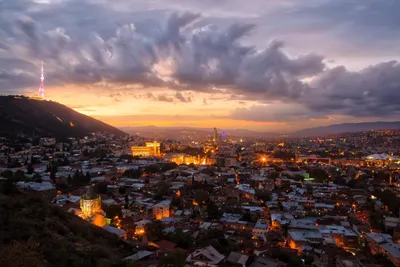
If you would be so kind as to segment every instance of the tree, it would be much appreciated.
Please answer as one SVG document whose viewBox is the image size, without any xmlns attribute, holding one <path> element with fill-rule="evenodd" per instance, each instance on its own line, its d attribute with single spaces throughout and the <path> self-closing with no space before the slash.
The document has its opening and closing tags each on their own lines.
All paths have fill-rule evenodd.
<svg viewBox="0 0 400 267">
<path fill-rule="evenodd" d="M 191 232 L 187 232 L 185 233 L 180 229 L 176 229 L 176 231 L 167 235 L 167 239 L 172 242 L 176 243 L 178 247 L 182 248 L 187 249 L 193 246 L 194 242 L 194 240 Z"/>
<path fill-rule="evenodd" d="M 27 174 L 33 174 L 34 170 L 32 163 L 29 163 L 27 167 Z"/>
<path fill-rule="evenodd" d="M 118 190 L 119 194 L 123 195 L 126 194 L 126 188 L 124 186 L 120 186 Z"/>
<path fill-rule="evenodd" d="M 6 170 L 2 172 L 1 175 L 3 177 L 8 179 L 12 179 L 14 175 L 12 171 L 10 170 Z"/>
<path fill-rule="evenodd" d="M 195 193 L 194 198 L 197 203 L 201 206 L 202 206 L 207 202 L 209 197 L 208 196 L 208 192 L 204 190 L 200 189 L 202 190 L 197 190 Z"/>
<path fill-rule="evenodd" d="M 162 222 L 158 220 L 151 223 L 146 224 L 145 229 L 146 227 L 147 238 L 151 241 L 156 241 L 161 239 L 163 234 L 164 226 Z"/>
<path fill-rule="evenodd" d="M 209 201 L 207 204 L 207 210 L 208 218 L 213 220 L 214 219 L 219 219 L 221 217 L 221 213 L 218 208 L 218 207 L 213 201 Z"/>
<path fill-rule="evenodd" d="M 95 192 L 99 193 L 100 194 L 107 194 L 107 188 L 108 190 L 107 184 L 106 182 L 102 182 L 95 185 Z"/>
<path fill-rule="evenodd" d="M 25 179 L 25 175 L 23 171 L 19 170 L 15 172 L 14 175 L 14 180 L 19 181 L 21 181 Z"/>
<path fill-rule="evenodd" d="M 314 168 L 310 170 L 310 176 L 314 178 L 317 182 L 325 182 L 329 177 L 328 173 L 323 169 L 319 168 Z"/>
<path fill-rule="evenodd" d="M 85 176 L 85 180 L 84 178 L 85 183 L 90 183 L 91 181 L 91 177 L 89 172 L 87 172 Z"/>
<path fill-rule="evenodd" d="M 33 181 L 36 182 L 37 182 L 41 183 L 43 180 L 39 173 L 35 173 L 33 176 Z"/>
<path fill-rule="evenodd" d="M 122 217 L 121 205 L 112 205 L 106 206 L 105 204 L 102 208 L 103 210 L 106 214 L 107 218 L 114 218 L 115 216 Z"/>
<path fill-rule="evenodd" d="M 164 182 L 161 182 L 157 184 L 158 188 L 158 190 L 156 194 L 154 195 L 153 199 L 158 200 L 163 200 L 165 195 L 167 195 L 169 188 L 169 184 L 168 184 Z"/>
<path fill-rule="evenodd" d="M 176 207 L 179 209 L 183 208 L 183 204 L 181 198 L 175 195 L 172 198 L 171 202 L 171 206 Z"/>
<path fill-rule="evenodd" d="M 267 192 L 263 191 L 259 191 L 255 193 L 257 194 L 256 195 L 257 199 L 262 200 L 264 201 L 262 202 L 265 202 L 270 201 L 271 197 L 271 195 Z"/>
<path fill-rule="evenodd" d="M 129 209 L 129 198 L 127 194 L 126 193 L 125 198 L 124 209 Z"/>
<path fill-rule="evenodd" d="M 160 267 L 181 267 L 185 266 L 186 256 L 184 253 L 177 251 L 179 252 L 169 252 L 166 254 L 160 257 L 159 264 Z"/>
</svg>

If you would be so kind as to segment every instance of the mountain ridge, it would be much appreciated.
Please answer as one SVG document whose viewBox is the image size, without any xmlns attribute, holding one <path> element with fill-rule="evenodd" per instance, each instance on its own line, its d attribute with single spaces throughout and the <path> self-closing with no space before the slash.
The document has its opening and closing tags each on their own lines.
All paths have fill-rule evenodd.
<svg viewBox="0 0 400 267">
<path fill-rule="evenodd" d="M 230 136 L 257 137 L 276 137 L 280 135 L 287 135 L 290 137 L 315 136 L 335 134 L 354 132 L 359 132 L 373 130 L 400 129 L 400 121 L 387 122 L 379 121 L 374 122 L 345 123 L 301 129 L 293 132 L 264 132 L 245 129 L 224 129 L 216 128 L 220 134 L 224 131 Z M 175 135 L 175 132 L 191 131 L 200 133 L 204 135 L 213 135 L 213 127 L 203 128 L 181 126 L 165 127 L 160 127 L 152 125 L 147 126 L 134 126 L 118 127 L 128 133 L 132 134 L 139 133 L 144 135 L 149 134 L 153 135 L 160 134 L 167 132 L 172 132 L 171 135 Z"/>
<path fill-rule="evenodd" d="M 374 130 L 387 130 L 400 129 L 400 121 L 385 122 L 381 121 L 377 121 L 375 122 L 370 122 L 350 123 L 334 124 L 326 126 L 315 127 L 303 129 L 295 132 L 294 135 L 297 136 L 314 136 L 321 135 L 338 134 L 343 133 L 358 132 Z"/>
</svg>

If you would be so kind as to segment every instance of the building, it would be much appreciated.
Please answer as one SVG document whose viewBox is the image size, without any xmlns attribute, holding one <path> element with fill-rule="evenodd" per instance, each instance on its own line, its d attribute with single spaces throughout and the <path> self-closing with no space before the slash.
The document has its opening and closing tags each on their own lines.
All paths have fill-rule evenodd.
<svg viewBox="0 0 400 267">
<path fill-rule="evenodd" d="M 152 142 L 147 142 L 146 141 L 145 146 L 133 146 L 131 147 L 131 151 L 133 156 L 147 156 L 147 157 L 151 156 L 158 157 L 161 155 L 160 148 L 160 143 L 156 141 Z"/>
<path fill-rule="evenodd" d="M 268 228 L 269 228 L 266 220 L 262 219 L 259 219 L 252 230 L 253 234 L 266 234 L 268 232 Z"/>
<path fill-rule="evenodd" d="M 94 187 L 90 186 L 88 190 L 85 194 L 81 196 L 80 205 L 81 210 L 84 218 L 87 219 L 91 219 L 96 214 L 100 213 L 101 211 L 101 199 L 100 195 L 96 194 L 94 190 Z"/>
<path fill-rule="evenodd" d="M 392 238 L 389 234 L 373 233 L 367 233 L 363 236 L 367 241 L 373 255 L 378 254 L 382 254 L 387 256 L 392 262 L 395 266 L 400 266 L 400 244 L 396 243 L 393 242 Z"/>
<path fill-rule="evenodd" d="M 198 249 L 189 255 L 186 260 L 189 263 L 196 266 L 214 266 L 218 264 L 222 261 L 224 260 L 225 256 L 219 253 L 212 245 L 209 246 L 202 249 Z"/>
<path fill-rule="evenodd" d="M 152 207 L 152 211 L 154 216 L 156 219 L 157 220 L 161 220 L 161 219 L 170 217 L 170 201 L 168 200 L 166 200 L 156 204 Z"/>
<path fill-rule="evenodd" d="M 246 255 L 236 252 L 231 252 L 228 257 L 226 261 L 232 266 L 243 267 L 245 267 L 247 262 L 250 256 Z"/>
<path fill-rule="evenodd" d="M 312 245 L 317 245 L 321 243 L 324 239 L 320 232 L 318 231 L 298 230 L 289 230 L 288 233 L 288 241 L 290 248 L 295 249 L 299 249 L 302 247 Z"/>
</svg>

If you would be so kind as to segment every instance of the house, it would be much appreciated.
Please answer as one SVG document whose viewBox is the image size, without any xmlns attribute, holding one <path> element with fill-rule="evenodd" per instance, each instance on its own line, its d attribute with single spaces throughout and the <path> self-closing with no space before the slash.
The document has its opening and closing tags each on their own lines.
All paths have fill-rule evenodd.
<svg viewBox="0 0 400 267">
<path fill-rule="evenodd" d="M 157 220 L 161 220 L 161 219 L 170 217 L 170 205 L 171 201 L 169 200 L 165 200 L 153 205 L 152 210 L 154 216 Z"/>
<path fill-rule="evenodd" d="M 268 226 L 267 221 L 263 219 L 259 219 L 256 223 L 252 231 L 254 235 L 255 234 L 266 234 L 268 231 Z"/>
<path fill-rule="evenodd" d="M 210 245 L 210 246 L 200 249 L 198 249 L 192 253 L 187 257 L 186 261 L 196 266 L 214 266 L 220 263 L 225 257 L 225 256 L 219 253 L 214 247 Z"/>
<path fill-rule="evenodd" d="M 245 267 L 247 262 L 249 258 L 249 256 L 239 253 L 235 252 L 231 252 L 228 257 L 226 261 L 228 263 L 234 266 L 243 267 Z"/>
<path fill-rule="evenodd" d="M 271 216 L 271 223 L 273 228 L 275 228 L 280 229 L 282 226 L 287 225 L 291 222 L 290 221 L 294 219 L 293 215 L 292 215 L 289 213 L 284 213 L 286 214 L 280 213 L 271 213 L 270 218 Z"/>
<path fill-rule="evenodd" d="M 321 243 L 325 239 L 319 231 L 298 230 L 289 230 L 288 233 L 288 241 L 290 248 L 295 249 L 300 249 L 300 247 L 306 246 L 310 244 L 317 244 Z"/>
</svg>

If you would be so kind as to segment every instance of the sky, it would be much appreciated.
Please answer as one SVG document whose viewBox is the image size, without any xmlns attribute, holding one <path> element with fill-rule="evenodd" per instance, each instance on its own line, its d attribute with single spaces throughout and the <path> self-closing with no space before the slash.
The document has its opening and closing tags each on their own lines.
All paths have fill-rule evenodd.
<svg viewBox="0 0 400 267">
<path fill-rule="evenodd" d="M 37 95 L 40 79 L 40 63 L 44 61 L 46 99 L 62 103 L 78 111 L 116 126 L 183 126 L 192 127 L 245 128 L 260 131 L 277 131 L 288 132 L 305 128 L 346 122 L 393 121 L 400 118 L 400 3 L 396 0 L 151 0 L 0 0 L 0 94 Z"/>
</svg>

